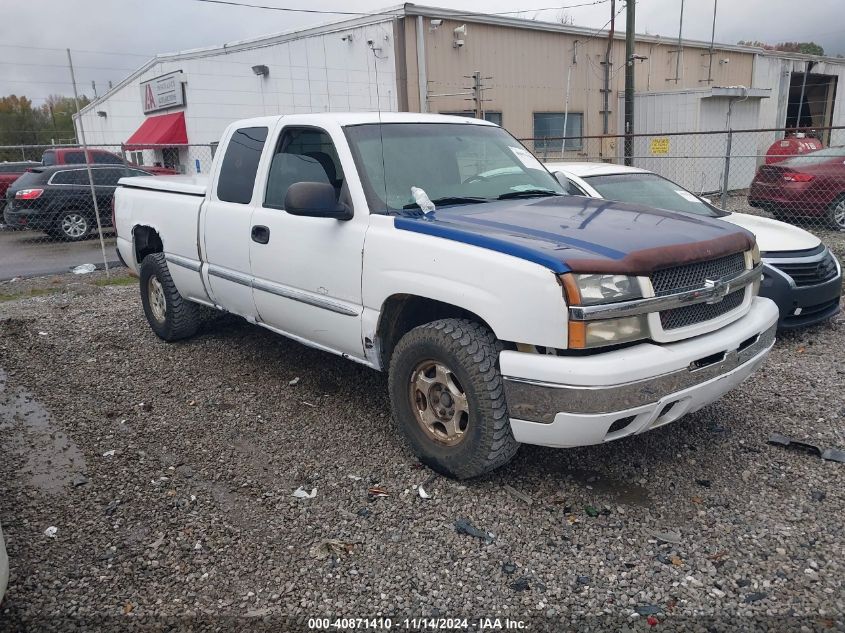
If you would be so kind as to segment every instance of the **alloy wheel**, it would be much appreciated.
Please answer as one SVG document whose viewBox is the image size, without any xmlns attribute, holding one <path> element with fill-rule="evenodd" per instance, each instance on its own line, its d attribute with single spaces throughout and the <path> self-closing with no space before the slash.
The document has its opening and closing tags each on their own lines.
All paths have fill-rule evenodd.
<svg viewBox="0 0 845 633">
<path fill-rule="evenodd" d="M 148 283 L 148 293 L 149 305 L 154 318 L 160 323 L 164 323 L 166 316 L 166 301 L 163 287 L 157 277 L 151 276 Z"/>
<path fill-rule="evenodd" d="M 74 212 L 64 216 L 61 221 L 61 229 L 64 235 L 70 238 L 77 239 L 85 235 L 88 230 L 88 223 L 84 216 Z"/>
<path fill-rule="evenodd" d="M 464 438 L 468 427 L 469 415 L 467 397 L 460 383 L 453 372 L 445 364 L 432 360 L 427 360 L 418 364 L 411 375 L 409 394 L 411 403 L 411 407 L 417 422 L 426 435 L 435 441 L 448 446 L 458 445 Z"/>
</svg>

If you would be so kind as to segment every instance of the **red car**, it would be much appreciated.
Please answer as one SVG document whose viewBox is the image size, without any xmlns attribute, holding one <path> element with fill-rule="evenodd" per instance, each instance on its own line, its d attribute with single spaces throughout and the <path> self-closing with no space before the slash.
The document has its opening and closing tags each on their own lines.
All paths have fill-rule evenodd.
<svg viewBox="0 0 845 633">
<path fill-rule="evenodd" d="M 42 155 L 42 166 L 48 166 L 79 164 L 86 164 L 83 148 L 78 147 L 46 149 Z M 103 149 L 89 148 L 88 153 L 91 164 L 124 164 L 124 160 L 118 155 Z M 141 169 L 157 175 L 174 175 L 179 173 L 172 169 L 155 166 L 140 166 L 127 161 L 127 166 Z"/>
<path fill-rule="evenodd" d="M 3 199 L 8 188 L 18 177 L 31 168 L 41 166 L 41 164 L 33 161 L 23 161 L 19 162 L 0 162 L 0 199 Z"/>
<path fill-rule="evenodd" d="M 761 165 L 752 182 L 748 198 L 750 206 L 769 210 L 776 219 L 787 221 L 794 217 L 821 218 L 830 229 L 845 229 L 845 147 L 829 147 L 805 155 L 792 157 L 775 164 Z"/>
</svg>

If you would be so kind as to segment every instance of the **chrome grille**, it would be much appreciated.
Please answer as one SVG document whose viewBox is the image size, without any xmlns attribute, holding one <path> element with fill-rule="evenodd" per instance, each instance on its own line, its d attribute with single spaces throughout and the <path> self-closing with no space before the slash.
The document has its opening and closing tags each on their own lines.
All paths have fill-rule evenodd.
<svg viewBox="0 0 845 633">
<path fill-rule="evenodd" d="M 837 267 L 832 255 L 828 252 L 821 260 L 785 263 L 779 263 L 775 260 L 766 260 L 773 266 L 792 278 L 796 286 L 803 287 L 815 285 L 827 282 L 836 277 L 837 273 Z"/>
<path fill-rule="evenodd" d="M 664 330 L 678 329 L 715 319 L 741 306 L 745 293 L 745 287 L 733 292 L 725 297 L 722 301 L 713 304 L 703 303 L 694 304 L 678 308 L 661 311 L 660 316 L 661 324 Z"/>
<path fill-rule="evenodd" d="M 656 296 L 660 297 L 666 295 L 704 287 L 707 279 L 716 280 L 726 277 L 733 277 L 745 271 L 745 259 L 744 254 L 740 252 L 716 259 L 655 271 L 650 277 Z"/>
</svg>

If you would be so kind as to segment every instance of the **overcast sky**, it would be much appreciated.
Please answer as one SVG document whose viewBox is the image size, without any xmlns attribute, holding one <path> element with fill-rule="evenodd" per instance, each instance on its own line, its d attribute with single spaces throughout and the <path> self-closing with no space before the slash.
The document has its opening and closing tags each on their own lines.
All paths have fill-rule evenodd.
<svg viewBox="0 0 845 633">
<path fill-rule="evenodd" d="M 71 94 L 65 47 L 72 48 L 81 92 L 92 96 L 91 80 L 96 80 L 99 94 L 103 94 L 109 80 L 117 82 L 154 54 L 217 44 L 333 21 L 344 16 L 289 13 L 205 3 L 197 0 L 4 0 L 0 25 L 0 95 L 24 94 L 40 105 L 48 94 Z M 716 42 L 733 43 L 741 39 L 771 42 L 816 40 L 830 54 L 845 53 L 845 24 L 842 20 L 843 0 L 721 0 L 716 23 Z M 638 0 L 636 32 L 676 37 L 681 0 Z M 419 3 L 477 12 L 501 12 L 541 7 L 562 7 L 596 0 L 433 0 Z M 326 10 L 367 11 L 394 6 L 387 0 L 231 0 L 265 5 Z M 709 40 L 714 0 L 686 0 L 683 33 L 686 38 Z M 610 0 L 600 0 L 596 5 L 567 9 L 577 25 L 598 28 L 609 20 Z M 561 10 L 526 11 L 521 17 L 555 20 Z M 616 22 L 624 29 L 624 11 Z"/>
</svg>

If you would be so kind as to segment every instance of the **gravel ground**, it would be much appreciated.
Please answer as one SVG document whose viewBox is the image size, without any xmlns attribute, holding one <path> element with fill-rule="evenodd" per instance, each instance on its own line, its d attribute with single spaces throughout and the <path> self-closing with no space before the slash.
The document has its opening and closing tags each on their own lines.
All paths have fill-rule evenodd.
<svg viewBox="0 0 845 633">
<path fill-rule="evenodd" d="M 0 630 L 308 630 L 308 616 L 392 617 L 395 629 L 408 617 L 508 617 L 534 630 L 726 630 L 844 630 L 845 465 L 765 443 L 772 431 L 845 449 L 845 319 L 782 338 L 765 366 L 753 379 L 714 405 L 659 430 L 611 444 L 567 451 L 524 446 L 512 464 L 483 479 L 460 483 L 435 476 L 404 450 L 390 424 L 384 375 L 292 342 L 229 316 L 215 320 L 193 339 L 172 345 L 157 340 L 143 319 L 136 287 L 81 284 L 61 292 L 0 303 L 0 516 L 11 560 L 11 583 L 0 613 Z M 486 540 L 455 531 L 458 518 L 491 534 Z M 389 496 L 368 500 L 367 488 L 378 484 Z M 317 494 L 308 500 L 292 496 L 300 486 Z M 422 483 L 432 499 L 421 499 L 414 487 Z"/>
</svg>

